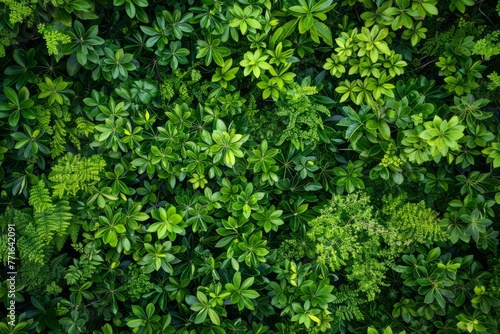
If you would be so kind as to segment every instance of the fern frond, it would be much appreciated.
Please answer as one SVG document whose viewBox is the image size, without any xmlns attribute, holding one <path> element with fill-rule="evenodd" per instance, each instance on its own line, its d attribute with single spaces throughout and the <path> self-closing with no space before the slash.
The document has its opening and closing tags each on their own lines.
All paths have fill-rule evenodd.
<svg viewBox="0 0 500 334">
<path fill-rule="evenodd" d="M 26 285 L 26 292 L 30 295 L 37 297 L 45 294 L 48 285 L 58 284 L 62 283 L 62 280 L 66 272 L 66 267 L 69 260 L 68 256 L 65 253 L 52 258 L 51 252 L 47 252 L 50 261 L 45 261 L 50 264 L 50 270 L 44 265 L 29 263 L 23 264 L 18 272 L 20 283 Z"/>
<path fill-rule="evenodd" d="M 27 226 L 32 224 L 33 218 L 29 211 L 29 210 L 22 211 L 18 210 L 12 209 L 13 215 L 11 222 L 12 223 L 14 223 L 16 227 L 16 231 L 24 231 Z"/>
<path fill-rule="evenodd" d="M 359 307 L 360 303 L 363 303 L 363 299 L 359 297 L 358 289 L 348 286 L 342 285 L 337 293 L 334 294 L 336 298 L 333 302 L 334 306 L 334 313 L 337 318 L 343 321 L 359 320 L 363 320 L 364 316 L 361 311 Z"/>
<path fill-rule="evenodd" d="M 78 235 L 82 226 L 80 222 L 73 219 L 73 220 L 66 231 L 68 236 L 70 237 L 73 244 L 77 243 L 78 239 Z"/>
<path fill-rule="evenodd" d="M 65 244 L 68 238 L 68 235 L 66 234 L 64 235 L 55 235 L 53 238 L 54 244 L 58 251 L 61 251 Z"/>
<path fill-rule="evenodd" d="M 88 136 L 94 132 L 94 129 L 95 125 L 91 122 L 87 120 L 82 117 L 78 117 L 75 121 L 76 123 L 76 127 L 75 129 L 76 135 L 81 136 Z"/>
<path fill-rule="evenodd" d="M 59 156 L 66 151 L 65 146 L 66 142 L 66 134 L 67 136 L 66 125 L 63 119 L 56 119 L 53 127 L 54 133 L 52 140 L 50 144 L 51 148 L 51 152 L 52 158 Z"/>
<path fill-rule="evenodd" d="M 487 86 L 489 90 L 494 90 L 499 87 L 500 87 L 500 77 L 496 71 L 494 71 L 488 75 L 486 76 L 492 81 L 490 82 L 489 82 Z"/>
<path fill-rule="evenodd" d="M 358 306 L 354 305 L 350 305 L 346 306 L 340 306 L 336 308 L 334 313 L 336 318 L 338 318 L 344 321 L 350 321 L 355 320 L 359 321 L 364 320 L 364 316 Z"/>
<path fill-rule="evenodd" d="M 36 264 L 45 265 L 45 256 L 44 249 L 46 245 L 45 239 L 40 237 L 37 230 L 33 224 L 29 224 L 24 230 L 24 235 L 20 236 L 17 240 L 17 246 L 19 253 L 20 258 L 24 263 L 29 262 Z"/>
<path fill-rule="evenodd" d="M 344 285 L 343 285 L 339 287 L 339 291 L 335 293 L 335 300 L 331 303 L 336 304 L 342 304 L 346 303 L 351 304 L 357 304 L 357 302 L 359 294 L 357 290 L 351 288 Z"/>
<path fill-rule="evenodd" d="M 2 232 L 6 232 L 9 224 L 14 224 L 14 219 L 16 210 L 11 208 L 12 207 L 7 207 L 7 208 L 4 214 L 0 215 L 0 231 Z"/>
<path fill-rule="evenodd" d="M 38 126 L 46 132 L 47 134 L 52 135 L 53 133 L 52 126 L 50 125 L 51 117 L 50 109 L 46 108 L 44 105 L 40 104 L 33 107 L 36 118 L 38 122 Z"/>
<path fill-rule="evenodd" d="M 74 265 L 69 266 L 68 270 L 65 276 L 68 285 L 72 285 L 85 280 L 91 278 L 94 273 L 98 271 L 98 267 L 102 261 L 99 256 L 99 258 L 95 258 L 89 259 L 86 255 L 82 255 L 80 260 L 74 259 Z"/>
<path fill-rule="evenodd" d="M 438 213 L 426 207 L 424 202 L 415 203 L 407 202 L 407 197 L 405 193 L 396 197 L 391 196 L 393 195 L 384 196 L 383 200 L 384 204 L 381 211 L 388 217 L 386 225 L 397 233 L 390 233 L 386 235 L 386 243 L 393 247 L 396 252 L 404 251 L 404 247 L 413 247 L 415 243 L 424 244 L 437 241 L 446 240 L 447 236 L 441 229 L 439 224 Z"/>
<path fill-rule="evenodd" d="M 8 234 L 3 234 L 1 235 L 0 236 L 0 259 L 3 265 L 6 266 L 8 262 L 9 258 L 8 245 Z"/>
<path fill-rule="evenodd" d="M 39 181 L 39 183 L 31 188 L 30 193 L 29 204 L 33 207 L 35 212 L 40 212 L 53 209 L 54 207 L 50 194 L 49 190 L 45 188 L 45 184 L 44 181 Z"/>
<path fill-rule="evenodd" d="M 88 191 L 90 189 L 100 180 L 99 173 L 103 171 L 106 165 L 105 159 L 97 155 L 89 157 L 83 157 L 69 153 L 65 154 L 53 168 L 48 178 L 53 182 L 53 192 L 54 196 L 62 197 L 67 194 L 74 195 L 80 190 Z"/>
<path fill-rule="evenodd" d="M 48 210 L 43 211 L 34 213 L 34 219 L 39 237 L 44 240 L 46 244 L 49 244 L 56 233 L 60 236 L 66 235 L 66 231 L 70 224 L 71 220 L 73 216 L 69 211 L 70 211 L 69 203 L 66 201 L 61 201 L 52 208 Z"/>
</svg>

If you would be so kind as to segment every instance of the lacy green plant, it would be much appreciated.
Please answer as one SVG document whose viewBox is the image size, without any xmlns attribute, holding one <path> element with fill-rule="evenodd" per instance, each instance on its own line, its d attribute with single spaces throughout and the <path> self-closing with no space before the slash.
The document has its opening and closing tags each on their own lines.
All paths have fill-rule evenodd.
<svg viewBox="0 0 500 334">
<path fill-rule="evenodd" d="M 500 54 L 500 45 L 499 41 L 500 35 L 500 31 L 495 31 L 489 34 L 484 38 L 477 41 L 474 46 L 473 50 L 473 54 L 481 55 L 484 56 L 484 59 L 487 60 L 496 55 Z"/>
<path fill-rule="evenodd" d="M 38 31 L 42 34 L 44 39 L 46 42 L 47 50 L 49 55 L 59 55 L 61 50 L 62 45 L 67 44 L 71 42 L 71 37 L 63 32 L 60 31 L 53 26 L 48 26 L 44 23 L 40 23 L 37 27 Z"/>
<path fill-rule="evenodd" d="M 106 163 L 104 159 L 97 155 L 89 157 L 83 157 L 80 155 L 75 155 L 68 153 L 59 159 L 57 164 L 53 167 L 51 172 L 48 177 L 52 184 L 52 188 L 54 192 L 54 196 L 58 196 L 62 198 L 65 194 L 74 195 L 81 190 L 86 191 L 90 191 L 95 184 L 100 180 L 99 174 L 104 170 Z"/>
<path fill-rule="evenodd" d="M 429 244 L 434 242 L 443 241 L 448 239 L 448 235 L 443 231 L 438 218 L 438 213 L 427 207 L 423 201 L 416 203 L 407 202 L 407 195 L 403 194 L 396 197 L 390 195 L 382 197 L 384 203 L 381 212 L 388 217 L 387 227 L 396 229 L 399 233 L 391 235 L 397 238 L 393 240 L 385 239 L 393 247 L 411 249 L 416 244 Z"/>
<path fill-rule="evenodd" d="M 295 148 L 303 150 L 306 144 L 312 143 L 314 145 L 321 141 L 320 135 L 321 131 L 324 127 L 322 114 L 329 115 L 329 109 L 321 104 L 313 102 L 308 96 L 317 94 L 316 87 L 310 86 L 311 80 L 309 76 L 302 81 L 301 85 L 295 84 L 291 84 L 288 89 L 285 98 L 277 104 L 278 108 L 276 114 L 282 118 L 278 121 L 283 122 L 286 127 L 281 134 L 277 143 L 279 145 L 287 141 L 291 142 Z"/>
<path fill-rule="evenodd" d="M 19 230 L 16 234 L 18 285 L 28 293 L 39 296 L 46 294 L 47 285 L 52 282 L 59 281 L 63 278 L 68 261 L 67 256 L 59 254 L 54 255 L 54 250 L 60 252 L 68 236 L 73 216 L 70 212 L 71 209 L 67 201 L 58 201 L 50 196 L 48 190 L 42 180 L 30 190 L 30 202 L 31 212 L 24 210 L 7 209 L 0 217 L 2 224 L 2 231 L 6 237 L 2 238 L 5 242 L 6 253 L 1 259 L 4 264 L 12 260 L 8 256 L 8 250 L 7 246 L 9 242 L 7 235 L 9 231 L 7 224 L 11 224 L 10 231 L 12 235 L 12 226 L 16 226 Z M 53 272 L 47 272 L 43 268 L 50 261 L 53 265 Z M 15 297 L 17 302 L 22 302 L 23 298 L 17 293 L 22 290 L 18 288 Z M 6 290 L 0 289 L 4 291 L 7 298 L 8 285 Z"/>
<path fill-rule="evenodd" d="M 379 285 L 380 279 L 384 277 L 388 267 L 383 254 L 381 241 L 382 235 L 386 232 L 384 227 L 373 218 L 372 208 L 369 204 L 369 199 L 364 193 L 345 196 L 334 195 L 332 199 L 322 211 L 320 216 L 308 222 L 310 228 L 307 234 L 310 239 L 316 243 L 317 262 L 327 265 L 333 271 L 338 272 L 342 267 L 348 280 L 353 285 L 352 289 L 356 289 L 364 294 L 366 299 L 373 300 L 380 289 Z M 366 266 L 367 261 L 370 265 Z"/>
</svg>

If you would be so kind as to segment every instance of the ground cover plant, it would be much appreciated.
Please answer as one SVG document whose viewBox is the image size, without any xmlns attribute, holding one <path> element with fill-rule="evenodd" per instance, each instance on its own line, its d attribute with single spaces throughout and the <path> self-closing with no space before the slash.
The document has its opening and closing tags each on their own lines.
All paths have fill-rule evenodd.
<svg viewBox="0 0 500 334">
<path fill-rule="evenodd" d="M 0 256 L 3 266 L 0 284 L 0 333 L 184 334 L 207 333 L 500 333 L 500 256 L 498 252 L 500 188 L 500 74 L 500 3 L 492 0 L 178 0 L 0 0 Z"/>
</svg>

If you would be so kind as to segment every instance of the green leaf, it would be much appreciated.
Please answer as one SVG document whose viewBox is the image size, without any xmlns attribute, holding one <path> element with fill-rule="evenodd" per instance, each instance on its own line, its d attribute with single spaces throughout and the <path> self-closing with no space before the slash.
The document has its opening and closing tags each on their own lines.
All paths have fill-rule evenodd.
<svg viewBox="0 0 500 334">
<path fill-rule="evenodd" d="M 127 326 L 131 328 L 137 328 L 142 326 L 144 322 L 144 320 L 140 319 L 133 319 L 127 322 Z"/>
<path fill-rule="evenodd" d="M 327 45 L 332 46 L 333 46 L 333 40 L 331 31 L 329 27 L 325 24 L 316 20 L 314 22 L 313 28 L 314 27 L 317 33 L 324 41 Z"/>
<path fill-rule="evenodd" d="M 314 23 L 314 19 L 312 14 L 311 13 L 307 13 L 307 15 L 301 18 L 301 19 L 299 22 L 299 31 L 302 35 L 312 27 Z"/>
<path fill-rule="evenodd" d="M 441 249 L 438 247 L 437 247 L 433 249 L 428 253 L 427 260 L 429 262 L 436 260 L 441 254 Z"/>
</svg>

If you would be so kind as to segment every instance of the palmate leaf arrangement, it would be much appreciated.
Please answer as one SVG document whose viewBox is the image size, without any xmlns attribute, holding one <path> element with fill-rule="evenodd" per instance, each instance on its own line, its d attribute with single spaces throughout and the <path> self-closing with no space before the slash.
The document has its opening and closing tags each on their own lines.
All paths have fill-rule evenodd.
<svg viewBox="0 0 500 334">
<path fill-rule="evenodd" d="M 500 51 L 498 21 L 500 2 L 463 0 L 242 0 L 236 1 L 192 0 L 0 0 L 0 69 L 3 73 L 0 100 L 0 255 L 4 266 L 8 262 L 9 232 L 15 226 L 16 276 L 15 293 L 3 271 L 0 283 L 0 333 L 144 333 L 385 333 L 500 333 L 500 257 L 498 253 L 500 186 L 499 80 L 497 71 Z M 15 319 L 4 310 L 15 303 Z"/>
</svg>

